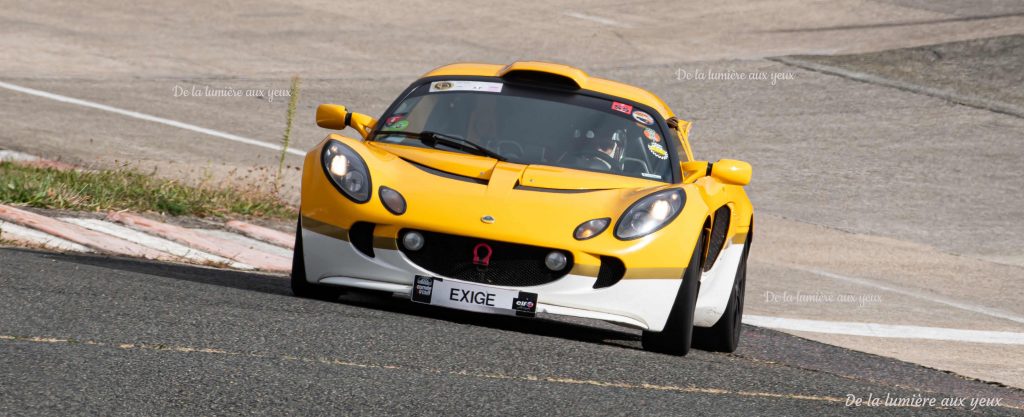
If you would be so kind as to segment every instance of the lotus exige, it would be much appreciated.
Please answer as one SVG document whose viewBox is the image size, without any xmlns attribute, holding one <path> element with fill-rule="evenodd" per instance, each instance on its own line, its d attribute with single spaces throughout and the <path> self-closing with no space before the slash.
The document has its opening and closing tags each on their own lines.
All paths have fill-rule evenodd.
<svg viewBox="0 0 1024 417">
<path fill-rule="evenodd" d="M 747 257 L 752 235 L 752 206 L 743 188 L 751 178 L 751 165 L 737 160 L 696 161 L 688 144 L 689 123 L 676 117 L 663 101 L 647 90 L 590 76 L 578 68 L 541 62 L 516 62 L 510 65 L 456 64 L 436 68 L 409 86 L 378 120 L 334 104 L 322 104 L 315 113 L 318 126 L 330 129 L 354 128 L 359 138 L 330 134 L 305 156 L 300 211 L 291 286 L 297 296 L 331 300 L 348 288 L 396 293 L 416 302 L 486 313 L 528 316 L 543 313 L 597 319 L 642 329 L 642 346 L 649 350 L 685 356 L 690 347 L 733 352 L 739 340 Z"/>
</svg>

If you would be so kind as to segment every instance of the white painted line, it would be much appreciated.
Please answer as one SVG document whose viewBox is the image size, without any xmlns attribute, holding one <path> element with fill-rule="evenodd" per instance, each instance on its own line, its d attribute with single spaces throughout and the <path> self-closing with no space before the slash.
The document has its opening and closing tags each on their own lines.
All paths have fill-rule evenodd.
<svg viewBox="0 0 1024 417">
<path fill-rule="evenodd" d="M 79 252 L 87 253 L 93 251 L 82 245 L 33 229 L 21 226 L 13 223 L 0 221 L 0 240 L 6 240 L 18 243 L 32 245 L 36 245 L 51 249 L 62 251 Z"/>
<path fill-rule="evenodd" d="M 582 13 L 574 12 L 564 12 L 563 15 L 574 18 L 588 21 L 615 27 L 627 28 L 631 27 L 630 25 L 611 19 Z"/>
<path fill-rule="evenodd" d="M 922 339 L 978 343 L 1024 345 L 1024 333 L 997 331 L 965 330 L 961 329 L 868 323 L 827 321 L 785 318 L 750 315 L 743 315 L 743 322 L 754 326 L 780 330 L 886 338 Z"/>
<path fill-rule="evenodd" d="M 169 119 L 114 107 L 102 104 L 43 91 L 16 85 L 0 81 L 0 87 L 10 90 L 57 101 L 101 110 L 139 119 L 162 124 L 212 136 L 241 143 L 278 151 L 282 151 L 282 146 L 275 144 L 202 127 Z M 290 148 L 286 151 L 292 155 L 304 156 L 305 152 Z"/>
<path fill-rule="evenodd" d="M 40 159 L 39 157 L 32 155 L 20 152 L 9 150 L 0 150 L 0 161 L 25 162 L 36 161 Z"/>
<path fill-rule="evenodd" d="M 966 311 L 990 316 L 1024 324 L 1024 317 L 1010 312 L 979 305 L 972 304 L 936 295 L 923 294 L 919 290 L 915 290 L 897 287 L 862 278 L 847 276 L 811 268 L 784 263 L 772 263 L 789 268 L 807 272 L 845 282 L 873 288 L 927 301 L 945 305 Z"/>
<path fill-rule="evenodd" d="M 215 264 L 226 265 L 232 268 L 246 270 L 254 270 L 254 267 L 225 258 L 194 249 L 188 247 L 169 240 L 154 236 L 112 223 L 97 219 L 61 218 L 59 220 L 81 226 L 94 231 L 107 234 L 145 246 L 166 253 L 183 258 L 194 263 L 203 264 Z"/>
<path fill-rule="evenodd" d="M 284 258 L 290 260 L 293 254 L 292 250 L 284 248 L 238 234 L 220 230 L 208 229 L 197 229 L 194 231 L 207 236 L 230 241 L 237 243 L 251 250 Z"/>
</svg>

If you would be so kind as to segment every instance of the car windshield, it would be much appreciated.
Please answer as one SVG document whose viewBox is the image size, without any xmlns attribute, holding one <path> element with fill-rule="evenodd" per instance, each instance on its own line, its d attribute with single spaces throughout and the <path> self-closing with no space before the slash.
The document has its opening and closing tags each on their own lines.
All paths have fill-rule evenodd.
<svg viewBox="0 0 1024 417">
<path fill-rule="evenodd" d="M 668 182 L 672 179 L 670 153 L 675 150 L 663 134 L 658 116 L 636 108 L 634 104 L 586 95 L 524 87 L 499 82 L 456 80 L 443 80 L 422 84 L 416 88 L 384 118 L 373 139 L 382 142 L 441 149 L 490 156 L 516 163 L 546 165 L 601 172 Z"/>
</svg>

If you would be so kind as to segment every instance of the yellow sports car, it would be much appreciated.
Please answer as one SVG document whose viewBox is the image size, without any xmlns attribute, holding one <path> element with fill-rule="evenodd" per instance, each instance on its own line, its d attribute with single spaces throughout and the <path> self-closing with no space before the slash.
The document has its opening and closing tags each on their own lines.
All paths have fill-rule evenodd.
<svg viewBox="0 0 1024 417">
<path fill-rule="evenodd" d="M 752 234 L 752 206 L 743 188 L 751 179 L 751 165 L 737 160 L 696 161 L 688 142 L 689 123 L 676 117 L 662 100 L 644 89 L 593 77 L 574 67 L 540 62 L 516 62 L 510 65 L 456 64 L 438 67 L 410 85 L 378 120 L 331 103 L 318 106 L 316 124 L 328 129 L 354 128 L 359 137 L 330 134 L 305 156 L 300 213 L 291 284 L 297 296 L 332 300 L 347 289 L 371 290 L 409 297 L 410 301 L 463 310 L 531 317 L 539 313 L 598 319 L 644 330 L 641 345 L 649 350 L 684 356 L 691 347 L 732 352 L 739 341 L 747 256 Z"/>
</svg>

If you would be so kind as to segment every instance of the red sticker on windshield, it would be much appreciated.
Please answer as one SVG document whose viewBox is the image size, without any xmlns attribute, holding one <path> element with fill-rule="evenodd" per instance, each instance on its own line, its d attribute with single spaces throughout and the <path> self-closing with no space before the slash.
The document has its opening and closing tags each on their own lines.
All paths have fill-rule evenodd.
<svg viewBox="0 0 1024 417">
<path fill-rule="evenodd" d="M 633 106 L 628 104 L 617 102 L 613 102 L 611 107 L 613 110 L 621 112 L 626 114 L 630 114 L 633 110 Z"/>
<path fill-rule="evenodd" d="M 661 140 L 660 135 L 654 130 L 649 128 L 645 128 L 643 132 L 644 136 L 650 140 L 654 142 L 660 142 Z"/>
</svg>

